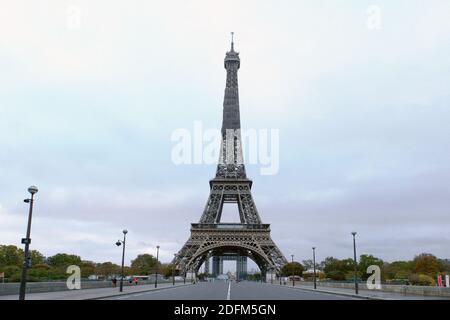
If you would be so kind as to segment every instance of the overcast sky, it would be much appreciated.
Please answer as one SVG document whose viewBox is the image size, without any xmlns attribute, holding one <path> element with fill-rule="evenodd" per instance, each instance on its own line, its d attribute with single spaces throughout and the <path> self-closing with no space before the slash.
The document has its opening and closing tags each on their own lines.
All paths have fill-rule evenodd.
<svg viewBox="0 0 450 320">
<path fill-rule="evenodd" d="M 235 31 L 235 46 L 241 57 L 239 80 L 242 127 L 257 129 L 280 129 L 279 173 L 261 176 L 260 165 L 247 165 L 247 174 L 253 181 L 253 195 L 263 222 L 271 224 L 272 237 L 287 257 L 294 253 L 296 260 L 310 259 L 312 246 L 316 246 L 319 261 L 327 256 L 343 258 L 352 256 L 351 230 L 357 231 L 358 254 L 370 253 L 386 260 L 409 259 L 424 251 L 450 259 L 450 41 L 449 0 L 343 1 L 79 1 L 0 1 L 0 244 L 19 244 L 26 231 L 27 205 L 21 201 L 28 196 L 26 188 L 33 184 L 39 187 L 33 220 L 31 246 L 48 256 L 60 252 L 77 254 L 88 260 L 120 262 L 121 252 L 114 244 L 124 227 L 129 229 L 127 263 L 139 253 L 156 253 L 156 245 L 161 245 L 160 260 L 168 262 L 189 237 L 190 223 L 199 221 L 209 193 L 208 181 L 215 175 L 215 165 L 175 165 L 171 158 L 171 133 L 180 127 L 192 131 L 195 121 L 201 121 L 205 128 L 220 129 L 225 76 L 222 59 L 229 48 L 230 31 Z M 380 25 L 372 23 L 379 9 Z"/>
</svg>

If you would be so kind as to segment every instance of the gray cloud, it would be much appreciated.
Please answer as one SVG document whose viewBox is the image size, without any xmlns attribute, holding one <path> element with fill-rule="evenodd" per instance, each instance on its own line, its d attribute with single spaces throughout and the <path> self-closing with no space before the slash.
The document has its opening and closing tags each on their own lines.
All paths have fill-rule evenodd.
<svg viewBox="0 0 450 320">
<path fill-rule="evenodd" d="M 312 245 L 318 247 L 319 256 L 351 256 L 351 230 L 358 230 L 358 251 L 377 255 L 388 260 L 412 258 L 415 254 L 426 251 L 448 258 L 450 151 L 450 92 L 447 85 L 450 72 L 449 20 L 446 15 L 450 8 L 448 3 L 437 1 L 411 1 L 395 4 L 382 1 L 383 29 L 376 32 L 366 29 L 364 22 L 368 2 L 355 1 L 340 9 L 331 3 L 318 5 L 312 1 L 275 7 L 236 2 L 239 12 L 224 4 L 177 2 L 177 12 L 163 2 L 154 7 L 137 0 L 130 5 L 79 2 L 84 23 L 79 31 L 67 30 L 63 22 L 64 4 L 49 3 L 46 12 L 23 2 L 8 5 L 10 14 L 0 19 L 0 162 L 0 243 L 18 243 L 23 234 L 26 208 L 22 202 L 29 184 L 38 184 L 33 245 L 48 255 L 61 251 L 77 253 L 92 260 L 120 260 L 113 244 L 124 226 L 130 230 L 130 253 L 151 252 L 160 243 L 162 258 L 168 261 L 189 236 L 189 224 L 199 219 L 208 196 L 208 181 L 214 174 L 214 166 L 175 166 L 170 160 L 170 133 L 177 128 L 191 129 L 194 120 L 201 120 L 209 129 L 220 126 L 224 76 L 222 60 L 228 45 L 228 32 L 234 29 L 241 54 L 240 89 L 242 125 L 247 128 L 280 128 L 280 173 L 274 176 L 260 176 L 259 166 L 247 165 L 249 176 L 254 179 L 254 196 L 263 221 L 272 224 L 272 236 L 286 255 L 293 253 L 300 259 L 309 258 Z"/>
</svg>

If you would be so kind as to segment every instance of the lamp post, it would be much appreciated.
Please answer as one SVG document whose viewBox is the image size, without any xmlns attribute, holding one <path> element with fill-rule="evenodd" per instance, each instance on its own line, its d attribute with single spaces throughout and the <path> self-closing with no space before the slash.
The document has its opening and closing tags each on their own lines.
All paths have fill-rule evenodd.
<svg viewBox="0 0 450 320">
<path fill-rule="evenodd" d="M 157 249 L 157 258 L 156 256 L 157 260 L 156 267 L 155 284 L 155 288 L 157 288 L 158 271 L 159 267 L 159 250 L 160 246 L 158 244 Z"/>
<path fill-rule="evenodd" d="M 312 246 L 313 254 L 313 262 L 314 278 L 314 289 L 316 289 L 316 270 L 315 255 L 315 249 L 317 248 L 313 247 Z"/>
<path fill-rule="evenodd" d="M 126 238 L 126 234 L 129 232 L 125 229 L 122 231 L 124 235 L 123 241 L 119 240 L 116 243 L 117 246 L 119 246 L 123 244 L 122 256 L 121 273 L 120 286 L 119 291 L 121 292 L 123 291 L 123 287 L 124 269 L 124 262 L 125 252 Z"/>
<path fill-rule="evenodd" d="M 293 263 L 294 261 L 294 256 L 295 255 L 291 254 L 292 268 L 292 275 L 293 285 L 295 288 L 295 282 L 294 267 Z"/>
<path fill-rule="evenodd" d="M 25 199 L 24 202 L 30 204 L 29 208 L 29 212 L 27 228 L 26 237 L 21 240 L 22 244 L 25 244 L 24 257 L 22 268 L 22 272 L 21 279 L 19 295 L 19 300 L 25 300 L 26 283 L 27 277 L 27 271 L 31 264 L 31 260 L 29 256 L 29 247 L 31 240 L 30 236 L 31 230 L 32 214 L 34 199 L 34 194 L 38 192 L 38 188 L 35 186 L 29 186 L 28 191 L 31 195 L 31 199 Z"/>
<path fill-rule="evenodd" d="M 354 280 L 355 290 L 355 294 L 358 294 L 358 290 L 357 273 L 357 265 L 356 248 L 356 244 L 355 237 L 357 233 L 358 232 L 352 232 L 353 240 L 354 259 Z"/>
<path fill-rule="evenodd" d="M 174 263 L 172 265 L 172 273 L 173 283 L 173 287 L 175 284 L 175 263 L 177 255 L 175 252 L 174 257 Z"/>
</svg>

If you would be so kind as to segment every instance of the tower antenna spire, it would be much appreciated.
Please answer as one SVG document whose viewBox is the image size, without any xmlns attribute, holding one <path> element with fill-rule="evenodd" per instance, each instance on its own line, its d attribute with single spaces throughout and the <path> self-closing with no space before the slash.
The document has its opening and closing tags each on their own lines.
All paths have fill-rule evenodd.
<svg viewBox="0 0 450 320">
<path fill-rule="evenodd" d="M 231 32 L 231 51 L 234 51 L 234 32 Z"/>
</svg>

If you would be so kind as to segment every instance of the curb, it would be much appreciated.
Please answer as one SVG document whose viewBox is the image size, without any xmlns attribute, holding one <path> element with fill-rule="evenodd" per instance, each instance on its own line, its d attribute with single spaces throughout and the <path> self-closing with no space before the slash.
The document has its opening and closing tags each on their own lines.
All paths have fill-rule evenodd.
<svg viewBox="0 0 450 320">
<path fill-rule="evenodd" d="M 367 296 L 363 295 L 348 293 L 331 291 L 327 290 L 319 289 L 306 288 L 298 287 L 286 286 L 282 286 L 280 287 L 284 287 L 292 289 L 309 291 L 314 292 L 320 292 L 330 294 L 338 295 L 342 296 L 353 297 L 361 299 L 372 300 L 387 300 L 382 298 L 378 297 Z M 276 286 L 280 286 L 281 285 L 274 285 Z"/>
<path fill-rule="evenodd" d="M 181 287 L 189 286 L 190 285 L 194 285 L 191 283 L 187 284 L 184 284 L 176 286 L 170 286 L 159 288 L 154 288 L 146 290 L 139 291 L 133 292 L 122 293 L 113 295 L 101 296 L 93 298 L 83 299 L 84 300 L 97 300 L 115 297 L 130 295 L 141 293 L 157 291 L 174 288 Z"/>
</svg>

